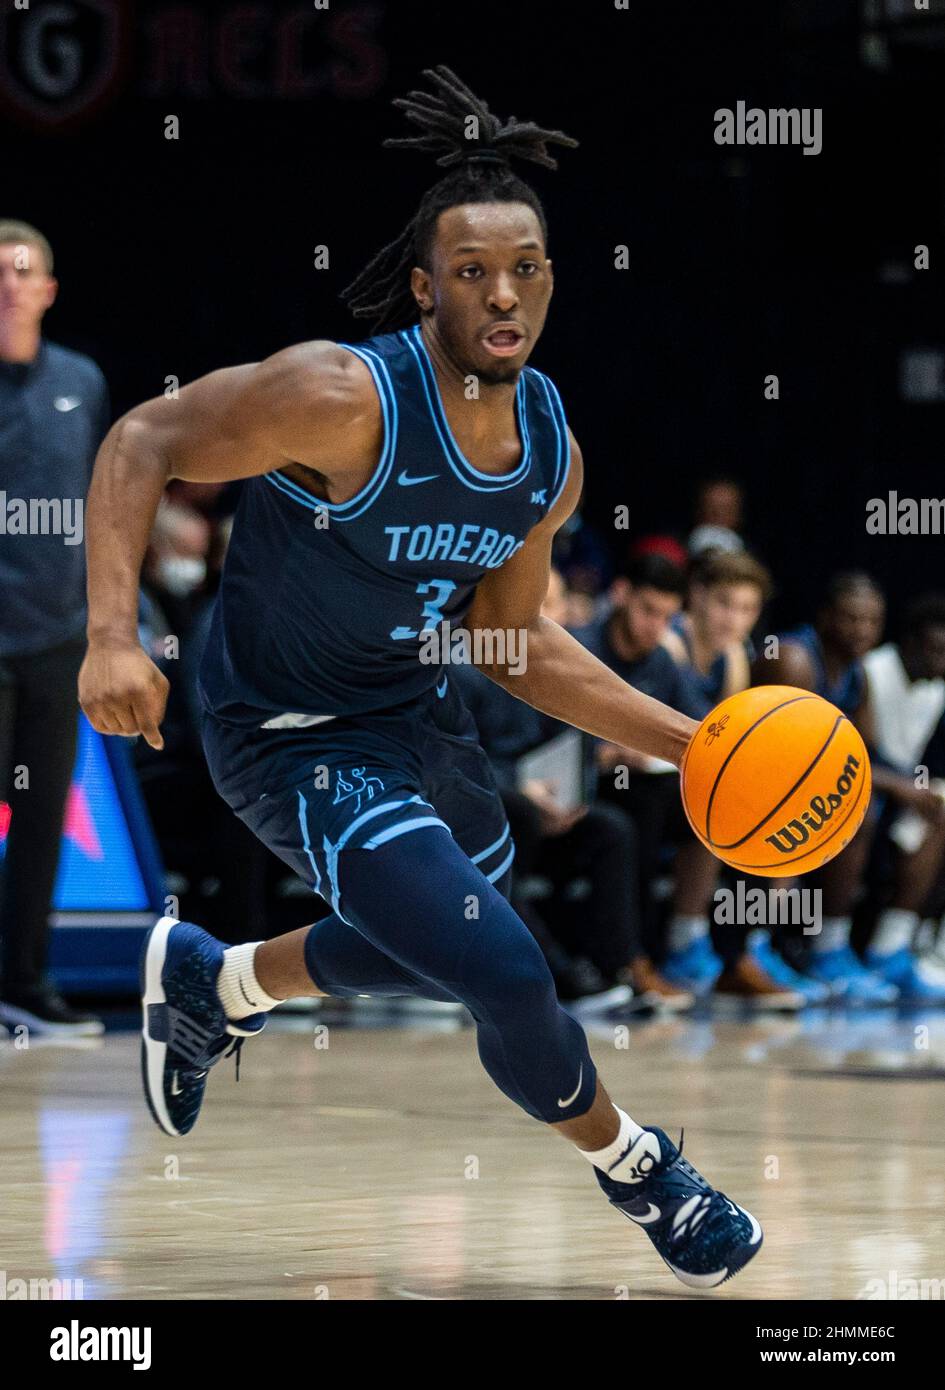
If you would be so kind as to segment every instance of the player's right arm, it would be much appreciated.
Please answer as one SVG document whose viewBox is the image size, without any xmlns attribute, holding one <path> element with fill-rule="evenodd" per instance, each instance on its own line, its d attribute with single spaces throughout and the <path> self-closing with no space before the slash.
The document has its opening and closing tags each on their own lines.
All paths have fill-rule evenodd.
<svg viewBox="0 0 945 1390">
<path fill-rule="evenodd" d="M 244 479 L 296 463 L 340 490 L 362 477 L 366 460 L 378 458 L 382 429 L 379 401 L 368 370 L 359 358 L 329 342 L 314 342 L 287 349 L 260 363 L 218 370 L 184 387 L 176 399 L 158 398 L 138 406 L 115 423 L 98 451 L 86 509 L 86 541 L 88 576 L 88 649 L 79 677 L 79 702 L 93 726 L 104 734 L 142 734 L 155 749 L 163 746 L 159 728 L 167 700 L 168 682 L 138 643 L 137 625 L 140 572 L 161 495 L 170 478 L 206 483 Z"/>
</svg>

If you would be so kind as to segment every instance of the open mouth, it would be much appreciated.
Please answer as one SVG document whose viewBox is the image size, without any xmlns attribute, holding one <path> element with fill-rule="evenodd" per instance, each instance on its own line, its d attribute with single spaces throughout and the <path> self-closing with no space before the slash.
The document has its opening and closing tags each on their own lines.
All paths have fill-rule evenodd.
<svg viewBox="0 0 945 1390">
<path fill-rule="evenodd" d="M 524 339 L 524 334 L 518 327 L 506 325 L 493 328 L 483 339 L 485 346 L 495 356 L 507 356 L 514 355 L 519 349 Z"/>
</svg>

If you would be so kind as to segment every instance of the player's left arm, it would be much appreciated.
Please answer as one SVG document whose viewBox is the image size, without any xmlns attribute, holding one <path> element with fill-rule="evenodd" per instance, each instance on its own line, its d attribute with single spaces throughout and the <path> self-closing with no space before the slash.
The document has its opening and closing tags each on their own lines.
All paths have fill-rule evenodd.
<svg viewBox="0 0 945 1390">
<path fill-rule="evenodd" d="M 576 508 L 582 490 L 583 466 L 580 449 L 571 435 L 571 469 L 565 488 L 545 518 L 531 532 L 515 555 L 481 580 L 464 625 L 471 631 L 515 632 L 518 643 L 491 644 L 491 649 L 524 652 L 524 660 L 511 667 L 507 662 L 482 665 L 483 672 L 512 694 L 541 711 L 607 741 L 679 764 L 698 723 L 628 685 L 559 625 L 541 614 L 550 576 L 553 537 Z"/>
</svg>

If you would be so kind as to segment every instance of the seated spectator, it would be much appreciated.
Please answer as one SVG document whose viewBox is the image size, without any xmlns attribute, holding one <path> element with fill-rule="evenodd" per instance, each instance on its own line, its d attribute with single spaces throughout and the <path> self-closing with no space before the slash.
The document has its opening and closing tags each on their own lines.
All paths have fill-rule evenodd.
<svg viewBox="0 0 945 1390">
<path fill-rule="evenodd" d="M 745 552 L 730 554 L 713 552 L 697 560 L 690 569 L 686 605 L 671 621 L 662 643 L 678 664 L 686 668 L 709 708 L 751 685 L 751 664 L 755 652 L 749 638 L 772 591 L 770 575 L 761 564 Z"/>
<path fill-rule="evenodd" d="M 875 748 L 872 702 L 863 660 L 879 641 L 886 615 L 882 591 L 867 574 L 856 572 L 840 574 L 831 582 L 815 622 L 780 636 L 775 654 L 764 653 L 752 668 L 755 684 L 782 684 L 813 690 L 841 709 L 861 731 L 873 762 L 873 788 L 905 808 L 911 808 L 931 824 L 939 823 L 945 814 L 941 800 L 931 790 L 917 787 L 915 781 L 885 763 Z M 870 958 L 869 967 L 861 962 L 850 945 L 853 905 L 863 888 L 865 869 L 883 797 L 874 795 L 865 823 L 851 844 L 815 875 L 815 883 L 823 892 L 823 919 L 820 933 L 811 938 L 811 952 L 805 968 L 816 978 L 829 985 L 837 998 L 854 1005 L 890 1003 L 921 990 L 921 983 L 908 972 L 893 979 L 901 962 L 894 951 L 889 959 Z"/>
<path fill-rule="evenodd" d="M 562 808 L 554 786 L 535 780 L 519 785 L 519 759 L 568 729 L 517 699 L 472 666 L 451 667 L 450 679 L 455 681 L 476 722 L 481 743 L 489 757 L 502 795 L 516 848 L 512 895 L 514 903 L 544 949 L 562 997 L 586 1006 L 609 1007 L 628 1000 L 634 991 L 668 1007 L 687 1006 L 692 1000 L 662 983 L 644 958 L 639 941 L 639 888 L 636 873 L 636 848 L 633 827 L 617 810 L 597 803 Z M 562 897 L 578 879 L 589 885 L 578 923 L 552 934 L 521 895 L 524 882 L 535 875 L 549 881 Z M 567 594 L 560 574 L 553 570 L 542 614 L 560 622 L 567 617 Z"/>
<path fill-rule="evenodd" d="M 872 717 L 876 760 L 915 786 L 916 770 L 924 764 L 925 752 L 945 709 L 945 595 L 932 594 L 914 600 L 905 612 L 899 641 L 875 648 L 864 659 Z M 866 957 L 867 964 L 900 988 L 900 996 L 912 1002 L 945 1003 L 945 989 L 924 971 L 914 952 L 923 911 L 940 876 L 945 855 L 945 815 L 928 819 L 908 810 L 893 820 L 889 832 L 894 854 L 895 882 L 891 904 L 879 913 Z M 898 810 L 897 802 L 891 801 L 894 816 Z"/>
<path fill-rule="evenodd" d="M 739 951 L 726 967 L 711 947 L 709 910 L 720 869 L 719 861 L 694 838 L 687 824 L 680 799 L 678 770 L 673 765 L 603 741 L 597 745 L 598 796 L 620 807 L 636 825 L 644 903 L 644 939 L 657 959 L 663 956 L 662 977 L 677 989 L 704 994 L 713 988 L 761 1007 L 798 1008 L 805 1002 L 801 996 L 776 984 L 751 956 Z M 574 634 L 588 649 L 630 685 L 700 721 L 712 706 L 700 689 L 697 673 L 676 662 L 663 644 L 670 624 L 679 612 L 686 585 L 684 572 L 659 555 L 648 554 L 629 561 L 625 575 L 612 586 L 613 607 L 608 616 Z M 651 887 L 658 874 L 662 854 L 668 843 L 676 846 L 673 908 L 665 940 L 659 931 Z"/>
<path fill-rule="evenodd" d="M 687 671 L 709 708 L 749 686 L 754 652 L 750 637 L 773 590 L 770 575 L 763 565 L 743 550 L 733 553 L 718 550 L 706 552 L 690 566 L 686 609 L 673 617 L 663 642 L 677 663 Z M 762 974 L 790 993 L 797 993 L 808 1003 L 825 1003 L 830 988 L 792 968 L 775 947 L 768 929 L 760 927 L 743 934 L 746 955 L 731 982 L 724 976 L 717 987 L 720 993 L 740 993 L 739 980 L 743 977 L 758 984 Z M 751 993 L 756 1000 L 764 1000 L 767 995 Z"/>
</svg>

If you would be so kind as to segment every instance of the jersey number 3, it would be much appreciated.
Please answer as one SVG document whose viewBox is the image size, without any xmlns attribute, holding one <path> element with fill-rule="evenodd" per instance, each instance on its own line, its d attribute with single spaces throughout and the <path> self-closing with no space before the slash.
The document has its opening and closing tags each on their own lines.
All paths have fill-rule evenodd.
<svg viewBox="0 0 945 1390">
<path fill-rule="evenodd" d="M 420 615 L 425 621 L 420 629 L 415 629 L 402 625 L 396 627 L 389 633 L 392 640 L 404 640 L 416 638 L 420 632 L 433 630 L 440 622 L 444 621 L 443 606 L 457 586 L 453 581 L 441 579 L 431 579 L 417 584 L 416 593 L 421 596 L 432 595 L 424 601 Z"/>
</svg>

